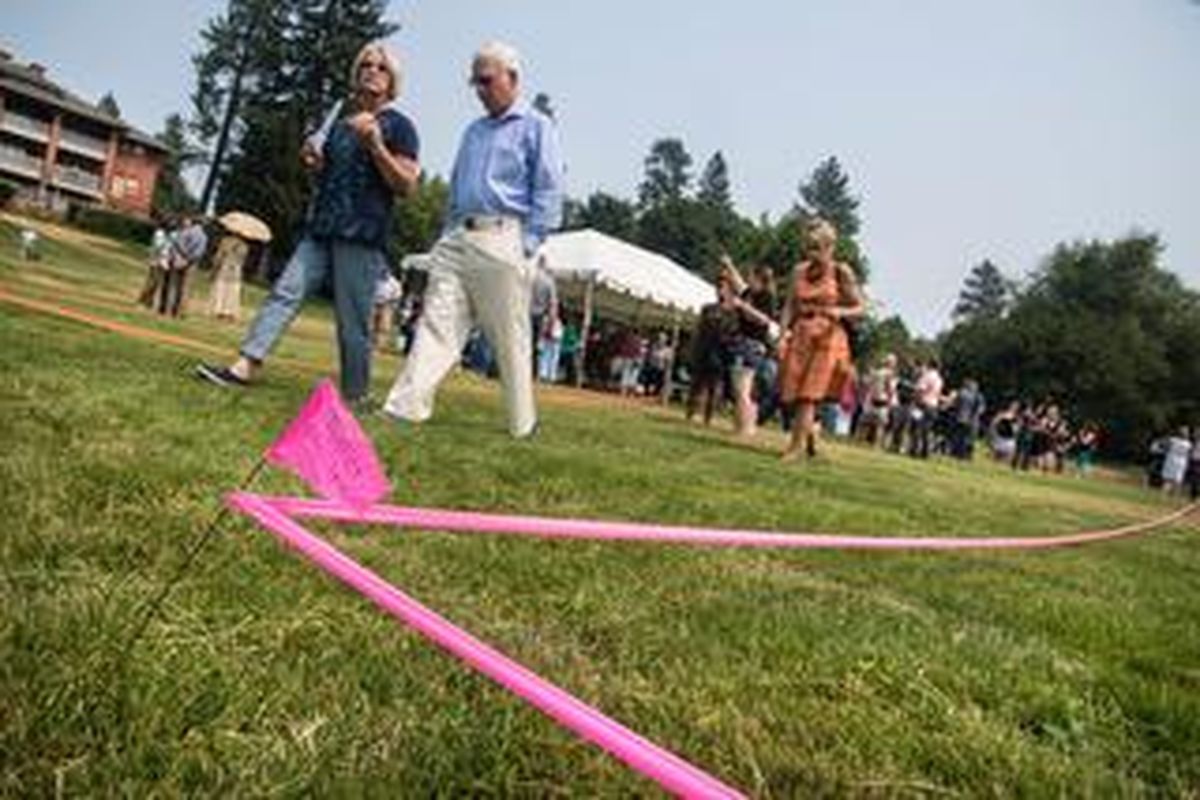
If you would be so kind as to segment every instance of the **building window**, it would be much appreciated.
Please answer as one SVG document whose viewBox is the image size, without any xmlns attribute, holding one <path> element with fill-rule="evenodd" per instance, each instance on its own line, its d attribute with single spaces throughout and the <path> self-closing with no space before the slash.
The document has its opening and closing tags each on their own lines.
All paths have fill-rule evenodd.
<svg viewBox="0 0 1200 800">
<path fill-rule="evenodd" d="M 135 196 L 140 194 L 140 182 L 135 178 L 118 175 L 113 177 L 111 194 L 114 198 L 118 199 Z"/>
</svg>

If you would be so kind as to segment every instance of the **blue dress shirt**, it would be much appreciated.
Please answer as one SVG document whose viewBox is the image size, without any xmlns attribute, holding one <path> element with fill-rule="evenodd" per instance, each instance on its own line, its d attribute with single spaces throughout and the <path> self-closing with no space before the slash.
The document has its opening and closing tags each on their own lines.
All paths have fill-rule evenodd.
<svg viewBox="0 0 1200 800">
<path fill-rule="evenodd" d="M 563 166 L 555 123 L 522 101 L 518 101 L 499 117 L 486 116 L 474 121 L 464 132 L 451 174 L 449 224 L 452 228 L 470 214 L 516 216 L 521 220 L 524 251 L 528 257 L 533 254 L 549 232 L 561 223 L 563 196 Z"/>
</svg>

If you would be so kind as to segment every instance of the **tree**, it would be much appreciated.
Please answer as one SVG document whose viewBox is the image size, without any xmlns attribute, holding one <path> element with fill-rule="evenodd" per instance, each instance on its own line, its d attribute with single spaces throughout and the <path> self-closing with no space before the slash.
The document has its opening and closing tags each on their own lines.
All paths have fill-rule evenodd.
<svg viewBox="0 0 1200 800">
<path fill-rule="evenodd" d="M 837 257 L 851 266 L 862 283 L 867 281 L 869 273 L 867 260 L 856 239 L 861 227 L 861 220 L 858 213 L 859 199 L 850 192 L 848 175 L 844 172 L 837 158 L 831 155 L 815 168 L 807 181 L 801 183 L 799 190 L 801 201 L 796 210 L 803 219 L 819 217 L 832 223 L 838 231 Z"/>
<path fill-rule="evenodd" d="M 835 156 L 830 156 L 815 168 L 808 180 L 800 185 L 799 192 L 802 199 L 800 209 L 807 216 L 820 217 L 834 224 L 841 238 L 852 239 L 858 234 L 861 224 L 857 211 L 860 201 L 849 192 L 849 179 Z"/>
<path fill-rule="evenodd" d="M 990 260 L 986 259 L 973 267 L 965 279 L 953 312 L 953 317 L 957 320 L 968 320 L 980 318 L 999 318 L 1007 311 L 1009 299 L 1014 287 Z"/>
<path fill-rule="evenodd" d="M 644 177 L 638 192 L 639 204 L 646 209 L 683 199 L 691 180 L 689 170 L 693 161 L 680 139 L 674 138 L 666 138 L 655 141 L 652 145 L 650 152 L 644 162 Z"/>
<path fill-rule="evenodd" d="M 727 164 L 721 152 L 717 151 L 710 158 L 702 172 L 697 191 L 696 199 L 703 204 L 714 209 L 732 213 L 733 205 Z"/>
<path fill-rule="evenodd" d="M 402 202 L 396 204 L 393 213 L 394 220 L 391 247 L 393 257 L 398 260 L 409 254 L 427 252 L 432 248 L 440 233 L 449 199 L 449 186 L 439 175 L 427 180 L 423 173 L 415 192 Z"/>
<path fill-rule="evenodd" d="M 571 203 L 564 228 L 577 229 L 590 228 L 629 242 L 635 241 L 637 237 L 637 212 L 633 203 L 601 191 L 591 193 L 584 203 Z"/>
<path fill-rule="evenodd" d="M 121 115 L 119 106 L 112 92 L 106 92 L 97 103 L 97 107 L 103 112 L 114 119 L 120 119 Z"/>
<path fill-rule="evenodd" d="M 183 171 L 197 161 L 201 154 L 188 143 L 185 122 L 180 114 L 174 113 L 166 118 L 163 131 L 157 135 L 158 140 L 169 150 L 156 182 L 152 204 L 155 213 L 163 215 L 197 210 L 197 201 L 192 195 L 183 178 Z"/>
<path fill-rule="evenodd" d="M 1011 303 L 1009 314 L 1002 317 L 978 316 L 963 320 L 942 337 L 941 350 L 951 379 L 976 376 L 991 396 L 1039 401 L 1049 398 L 1064 406 L 1075 421 L 1092 420 L 1104 429 L 1103 445 L 1110 456 L 1137 457 L 1151 436 L 1172 425 L 1194 420 L 1200 406 L 1200 296 L 1185 289 L 1175 276 L 1157 267 L 1160 244 L 1155 236 L 1136 233 L 1115 242 L 1091 242 L 1059 246 Z"/>
<path fill-rule="evenodd" d="M 203 49 L 191 59 L 197 75 L 197 85 L 191 96 L 195 113 L 194 128 L 203 143 L 214 142 L 200 201 L 203 210 L 209 209 L 215 196 L 218 179 L 226 171 L 225 157 L 235 135 L 235 123 L 243 117 L 243 92 L 255 90 L 255 81 L 270 83 L 282 73 L 287 60 L 284 54 L 289 3 L 270 0 L 230 0 L 226 14 L 212 19 L 201 32 Z"/>
</svg>

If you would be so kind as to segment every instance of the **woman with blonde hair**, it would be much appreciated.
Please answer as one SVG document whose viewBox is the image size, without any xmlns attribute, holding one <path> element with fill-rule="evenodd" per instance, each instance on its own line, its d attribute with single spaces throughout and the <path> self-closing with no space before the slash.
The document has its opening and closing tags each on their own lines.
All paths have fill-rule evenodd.
<svg viewBox="0 0 1200 800">
<path fill-rule="evenodd" d="M 836 230 L 828 221 L 817 219 L 807 229 L 812 254 L 796 266 L 782 315 L 783 330 L 780 384 L 782 402 L 797 404 L 797 415 L 790 442 L 783 454 L 784 461 L 796 460 L 803 449 L 810 457 L 816 454 L 815 410 L 818 402 L 839 396 L 845 381 L 853 375 L 853 365 L 844 321 L 860 317 L 865 309 L 853 271 L 844 263 L 835 260 Z"/>
<path fill-rule="evenodd" d="M 220 386 L 247 386 L 301 308 L 304 300 L 330 279 L 333 290 L 342 394 L 347 401 L 360 403 L 366 399 L 370 374 L 372 301 L 376 282 L 387 268 L 385 252 L 392 223 L 394 196 L 411 194 L 419 181 L 418 138 L 414 124 L 392 103 L 399 95 L 401 77 L 396 60 L 381 42 L 370 42 L 360 50 L 351 67 L 351 97 L 330 111 L 320 129 L 302 144 L 301 163 L 316 175 L 316 190 L 307 215 L 304 235 L 242 341 L 238 358 L 228 367 L 201 363 L 196 374 Z"/>
</svg>

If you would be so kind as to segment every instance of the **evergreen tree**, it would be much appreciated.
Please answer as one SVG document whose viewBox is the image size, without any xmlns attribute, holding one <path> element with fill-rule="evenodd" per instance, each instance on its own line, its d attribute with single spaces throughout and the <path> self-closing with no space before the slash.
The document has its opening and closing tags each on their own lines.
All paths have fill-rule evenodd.
<svg viewBox="0 0 1200 800">
<path fill-rule="evenodd" d="M 267 94 L 280 83 L 289 60 L 286 54 L 290 19 L 290 0 L 229 0 L 227 12 L 211 20 L 201 32 L 202 50 L 192 58 L 198 82 L 192 96 L 195 115 L 193 125 L 202 143 L 212 143 L 211 159 L 201 195 L 201 206 L 205 211 L 211 207 L 219 179 L 226 171 L 225 157 L 237 136 L 240 121 L 244 124 L 243 94 L 253 99 L 256 93 Z"/>
<path fill-rule="evenodd" d="M 114 119 L 121 119 L 121 112 L 119 106 L 112 92 L 106 92 L 97 103 L 97 107 L 103 112 Z"/>
<path fill-rule="evenodd" d="M 639 204 L 645 209 L 653 208 L 667 203 L 680 201 L 684 198 L 691 180 L 689 170 L 693 162 L 681 140 L 674 138 L 666 138 L 655 141 L 652 145 L 650 153 L 644 161 L 644 177 L 639 189 Z"/>
<path fill-rule="evenodd" d="M 185 122 L 180 114 L 171 114 L 165 119 L 163 131 L 156 136 L 168 151 L 155 185 L 152 206 L 156 214 L 165 215 L 197 210 L 197 202 L 189 190 L 183 178 L 183 171 L 197 161 L 199 153 L 188 143 Z"/>
<path fill-rule="evenodd" d="M 1008 301 L 1013 288 L 1000 271 L 990 260 L 985 259 L 974 267 L 967 275 L 952 314 L 956 320 L 969 320 L 979 318 L 999 318 L 1007 311 Z"/>
<path fill-rule="evenodd" d="M 725 212 L 733 212 L 733 205 L 727 164 L 721 152 L 717 151 L 712 155 L 702 171 L 696 197 L 701 203 L 709 207 Z"/>
<path fill-rule="evenodd" d="M 569 229 L 579 229 L 590 228 L 626 241 L 633 242 L 637 236 L 637 221 L 636 208 L 631 202 L 597 190 L 583 204 L 573 203 L 565 227 Z"/>
<path fill-rule="evenodd" d="M 1059 246 L 1033 276 L 1028 288 L 1018 294 L 1004 317 L 974 317 L 961 321 L 942 338 L 941 349 L 951 378 L 976 375 L 994 398 L 1056 399 L 1074 419 L 1098 421 L 1104 431 L 1103 445 L 1112 456 L 1137 457 L 1150 437 L 1172 425 L 1190 422 L 1200 410 L 1200 295 L 1185 289 L 1176 276 L 1157 267 L 1160 244 L 1155 236 L 1136 234 L 1115 242 L 1094 242 Z"/>
<path fill-rule="evenodd" d="M 849 179 L 835 156 L 830 156 L 815 169 L 808 180 L 800 185 L 799 192 L 802 199 L 800 209 L 807 216 L 817 216 L 829 221 L 837 228 L 840 237 L 851 240 L 859 233 L 861 222 L 857 211 L 860 201 L 849 191 Z"/>
<path fill-rule="evenodd" d="M 859 199 L 850 192 L 848 175 L 844 172 L 837 158 L 831 155 L 815 168 L 809 179 L 801 184 L 799 190 L 801 201 L 796 210 L 801 219 L 819 217 L 832 223 L 838 231 L 837 257 L 852 267 L 861 282 L 866 282 L 869 273 L 867 260 L 856 239 L 861 227 L 861 220 L 858 213 Z"/>
<path fill-rule="evenodd" d="M 437 176 L 427 179 L 423 173 L 416 191 L 394 207 L 393 216 L 394 220 L 391 247 L 393 257 L 398 260 L 409 254 L 427 252 L 432 248 L 441 231 L 449 198 L 449 186 L 441 177 Z"/>
</svg>

